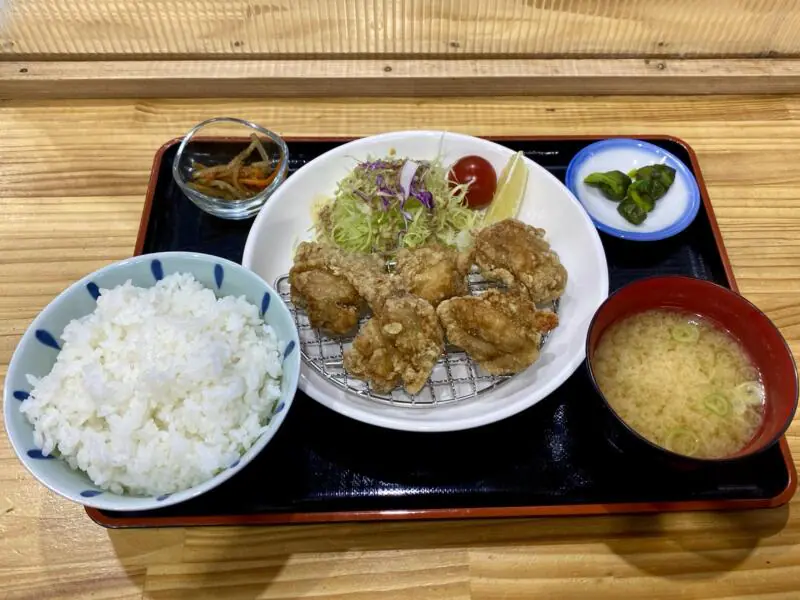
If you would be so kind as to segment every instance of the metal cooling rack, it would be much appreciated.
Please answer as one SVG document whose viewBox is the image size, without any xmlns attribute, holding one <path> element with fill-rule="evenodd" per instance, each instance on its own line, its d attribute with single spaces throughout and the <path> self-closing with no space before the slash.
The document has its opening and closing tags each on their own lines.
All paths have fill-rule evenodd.
<svg viewBox="0 0 800 600">
<path fill-rule="evenodd" d="M 276 279 L 275 288 L 293 315 L 299 334 L 301 353 L 305 362 L 334 385 L 365 398 L 381 403 L 412 408 L 430 407 L 453 403 L 475 397 L 500 386 L 513 377 L 492 375 L 485 372 L 462 350 L 448 345 L 434 368 L 425 388 L 413 397 L 400 387 L 387 394 L 380 394 L 373 391 L 367 382 L 349 376 L 343 366 L 343 354 L 350 347 L 355 336 L 329 336 L 312 327 L 303 309 L 294 306 L 291 300 L 288 274 Z M 478 272 L 471 272 L 468 277 L 469 292 L 473 295 L 478 295 L 495 285 L 488 283 Z M 558 300 L 547 306 L 557 313 Z M 359 321 L 359 328 L 368 318 L 368 314 Z M 545 344 L 548 334 L 542 337 L 540 348 Z"/>
</svg>

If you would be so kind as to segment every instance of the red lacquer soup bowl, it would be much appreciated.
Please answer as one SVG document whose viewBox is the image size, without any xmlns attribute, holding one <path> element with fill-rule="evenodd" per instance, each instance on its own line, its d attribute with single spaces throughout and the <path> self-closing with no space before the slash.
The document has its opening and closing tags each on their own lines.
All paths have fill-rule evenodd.
<svg viewBox="0 0 800 600">
<path fill-rule="evenodd" d="M 609 410 L 630 434 L 646 445 L 673 458 L 694 461 L 725 461 L 749 456 L 767 449 L 778 441 L 792 421 L 798 403 L 798 374 L 792 354 L 780 332 L 767 316 L 746 299 L 728 289 L 707 281 L 683 276 L 664 276 L 639 280 L 622 288 L 609 297 L 597 311 L 589 328 L 586 351 L 588 367 L 593 383 Z M 698 315 L 728 332 L 737 339 L 761 374 L 765 392 L 764 421 L 752 440 L 735 454 L 715 459 L 692 458 L 674 453 L 649 441 L 627 425 L 610 405 L 597 384 L 592 367 L 592 361 L 599 342 L 608 327 L 619 320 L 641 312 L 655 309 L 670 309 Z"/>
</svg>

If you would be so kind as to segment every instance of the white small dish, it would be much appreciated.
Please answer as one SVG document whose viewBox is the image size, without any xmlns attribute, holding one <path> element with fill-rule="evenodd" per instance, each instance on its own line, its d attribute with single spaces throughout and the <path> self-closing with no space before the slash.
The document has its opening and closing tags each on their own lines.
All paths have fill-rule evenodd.
<svg viewBox="0 0 800 600">
<path fill-rule="evenodd" d="M 433 432 L 469 429 L 504 419 L 530 407 L 545 398 L 565 381 L 584 360 L 586 332 L 595 311 L 608 295 L 608 271 L 604 251 L 595 227 L 575 197 L 547 170 L 526 158 L 529 176 L 524 198 L 517 217 L 522 221 L 546 229 L 546 237 L 568 271 L 569 279 L 559 307 L 560 324 L 549 336 L 539 361 L 504 384 L 468 399 L 432 407 L 410 407 L 379 403 L 337 386 L 303 361 L 299 386 L 305 393 L 330 409 L 363 422 L 387 428 L 420 432 Z M 387 155 L 393 150 L 400 158 L 433 159 L 438 156 L 444 165 L 450 165 L 463 156 L 478 155 L 488 160 L 499 173 L 514 153 L 507 147 L 471 136 L 439 131 L 407 131 L 382 134 L 344 144 L 314 159 L 286 180 L 260 212 L 249 233 L 243 256 L 243 264 L 271 283 L 286 275 L 292 265 L 295 248 L 301 241 L 313 239 L 312 208 L 321 197 L 331 197 L 339 180 L 349 173 L 359 160 Z"/>
<path fill-rule="evenodd" d="M 598 229 L 610 235 L 631 241 L 654 241 L 664 239 L 680 233 L 692 223 L 698 212 L 700 204 L 700 193 L 696 180 L 686 165 L 671 153 L 653 144 L 639 140 L 623 138 L 613 138 L 594 143 L 584 148 L 573 158 L 568 167 L 565 178 L 567 186 L 583 205 Z M 636 225 L 629 222 L 616 211 L 619 204 L 606 198 L 600 190 L 583 182 L 590 173 L 617 170 L 627 173 L 632 170 L 653 164 L 665 164 L 675 169 L 675 180 L 665 196 L 661 198 L 642 224 Z"/>
</svg>

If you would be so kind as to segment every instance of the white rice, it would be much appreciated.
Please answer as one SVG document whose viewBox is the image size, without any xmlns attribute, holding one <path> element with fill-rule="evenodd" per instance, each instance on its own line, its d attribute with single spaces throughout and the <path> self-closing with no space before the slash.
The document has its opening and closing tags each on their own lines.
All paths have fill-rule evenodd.
<svg viewBox="0 0 800 600">
<path fill-rule="evenodd" d="M 72 468 L 83 470 L 96 485 L 111 492 L 153 496 L 183 490 L 207 480 L 236 461 L 259 437 L 280 394 L 281 364 L 278 341 L 272 329 L 262 321 L 257 307 L 242 298 L 227 297 L 219 299 L 190 275 L 174 273 L 150 288 L 138 288 L 128 282 L 111 290 L 102 290 L 95 312 L 70 323 L 62 333 L 63 345 L 52 371 L 43 378 L 28 377 L 33 389 L 21 409 L 34 427 L 34 441 L 46 455 L 56 451 Z"/>
</svg>

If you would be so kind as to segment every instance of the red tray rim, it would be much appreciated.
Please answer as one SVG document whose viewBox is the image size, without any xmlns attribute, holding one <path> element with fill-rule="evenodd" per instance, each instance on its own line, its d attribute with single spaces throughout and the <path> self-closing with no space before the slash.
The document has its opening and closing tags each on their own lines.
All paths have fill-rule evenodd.
<svg viewBox="0 0 800 600">
<path fill-rule="evenodd" d="M 434 509 L 354 511 L 308 512 L 282 512 L 240 515 L 222 515 L 155 517 L 142 516 L 118 518 L 94 508 L 86 508 L 87 515 L 99 525 L 110 528 L 265 525 L 327 523 L 362 521 L 440 520 L 447 519 L 579 516 L 690 511 L 711 511 L 774 508 L 786 504 L 794 494 L 798 485 L 797 472 L 785 435 L 778 441 L 788 474 L 787 486 L 773 498 L 656 502 L 589 504 L 569 504 L 537 506 L 485 507 Z M 597 140 L 612 138 L 630 138 L 673 142 L 682 146 L 689 156 L 726 276 L 733 291 L 739 291 L 695 151 L 687 142 L 676 136 L 660 134 L 647 135 L 574 135 L 546 136 L 478 136 L 494 141 L 522 141 Z M 175 138 L 165 143 L 156 153 L 152 167 L 136 241 L 134 255 L 142 254 L 158 177 L 164 154 L 173 146 L 181 142 L 183 138 Z M 298 142 L 348 142 L 361 136 L 296 136 L 286 138 L 287 143 Z M 241 140 L 235 137 L 209 137 L 202 140 L 232 142 Z"/>
</svg>

